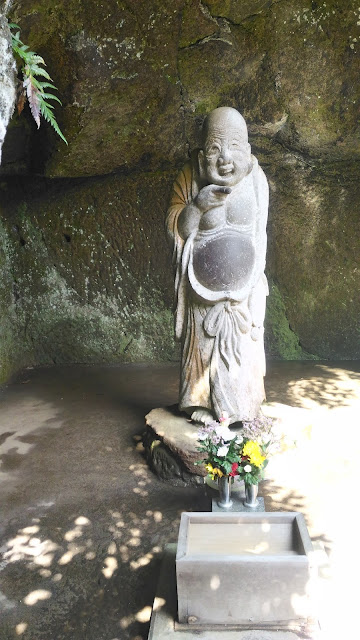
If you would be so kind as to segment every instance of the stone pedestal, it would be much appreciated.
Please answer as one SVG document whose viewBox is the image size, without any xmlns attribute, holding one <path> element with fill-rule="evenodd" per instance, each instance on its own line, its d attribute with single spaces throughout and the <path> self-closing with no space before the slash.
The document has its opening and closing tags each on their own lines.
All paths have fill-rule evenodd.
<svg viewBox="0 0 360 640">
<path fill-rule="evenodd" d="M 195 465 L 201 456 L 197 449 L 197 433 L 200 425 L 195 424 L 184 414 L 179 412 L 177 405 L 169 407 L 153 409 L 145 418 L 146 422 L 146 430 L 143 441 L 147 460 L 150 467 L 160 478 L 176 486 L 185 486 L 191 484 L 203 484 L 206 473 L 204 467 Z"/>
<path fill-rule="evenodd" d="M 196 449 L 198 445 L 197 436 L 199 425 L 192 422 L 186 414 L 179 412 L 177 404 L 173 406 L 153 409 L 145 416 L 146 424 L 146 429 L 143 439 L 146 458 L 151 469 L 162 479 L 175 486 L 182 486 L 203 484 L 206 473 L 204 466 L 195 464 L 203 455 Z M 240 483 L 236 481 L 232 486 L 232 491 L 237 491 Z M 235 432 L 241 429 L 234 426 L 230 429 Z M 216 482 L 209 485 L 216 488 Z"/>
<path fill-rule="evenodd" d="M 295 625 L 306 625 L 313 615 L 309 590 L 312 584 L 312 573 L 311 556 L 313 549 L 302 513 L 276 513 L 183 513 L 180 526 L 176 565 L 178 602 L 178 618 L 180 625 L 195 625 L 199 629 L 213 625 L 218 626 L 236 625 L 243 628 L 259 625 L 271 628 L 286 628 Z"/>
</svg>

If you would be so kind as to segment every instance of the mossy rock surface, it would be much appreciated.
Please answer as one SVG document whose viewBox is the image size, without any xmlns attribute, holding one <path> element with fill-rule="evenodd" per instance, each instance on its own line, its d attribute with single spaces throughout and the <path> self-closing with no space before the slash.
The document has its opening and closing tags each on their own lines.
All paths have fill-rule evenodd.
<svg viewBox="0 0 360 640">
<path fill-rule="evenodd" d="M 12 198 L 4 209 L 1 239 L 2 275 L 2 312 L 12 320 L 1 329 L 8 327 L 8 350 L 17 363 L 20 357 L 14 347 L 13 333 L 19 336 L 24 357 L 21 363 L 35 364 L 79 362 L 158 361 L 178 358 L 178 349 L 173 340 L 171 259 L 163 230 L 164 205 L 171 182 L 171 174 L 146 174 L 139 183 L 133 176 L 122 178 L 112 177 L 89 180 L 75 186 L 72 181 L 47 181 L 35 191 L 33 183 L 26 183 L 26 191 L 15 196 L 15 184 L 11 185 Z"/>
<path fill-rule="evenodd" d="M 164 0 L 104 0 L 14 0 L 11 19 L 20 25 L 23 40 L 44 57 L 64 107 L 54 108 L 60 125 L 70 144 L 66 146 L 44 122 L 38 132 L 27 108 L 21 116 L 15 115 L 4 144 L 1 178 L 1 261 L 3 273 L 0 302 L 4 378 L 13 367 L 41 362 L 100 361 L 174 358 L 179 352 L 172 339 L 172 271 L 162 229 L 172 179 L 198 141 L 204 114 L 216 106 L 229 105 L 241 110 L 248 122 L 251 145 L 269 179 L 271 190 L 268 235 L 267 273 L 271 284 L 266 325 L 267 354 L 276 358 L 360 358 L 359 301 L 360 276 L 359 191 L 360 132 L 358 114 L 360 98 L 360 10 L 357 2 L 297 0 L 245 0 L 175 0 L 170 3 Z"/>
</svg>

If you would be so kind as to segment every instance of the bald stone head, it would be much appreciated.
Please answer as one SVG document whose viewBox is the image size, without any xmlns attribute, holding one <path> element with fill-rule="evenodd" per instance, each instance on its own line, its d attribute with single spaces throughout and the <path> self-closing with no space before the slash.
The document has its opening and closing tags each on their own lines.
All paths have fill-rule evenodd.
<svg viewBox="0 0 360 640">
<path fill-rule="evenodd" d="M 205 145 L 208 134 L 218 131 L 234 131 L 241 137 L 244 142 L 248 142 L 248 135 L 246 123 L 243 117 L 236 109 L 229 107 L 220 107 L 215 109 L 208 115 L 204 121 L 202 131 L 202 141 Z"/>
<path fill-rule="evenodd" d="M 200 170 L 205 180 L 210 184 L 233 187 L 248 173 L 251 167 L 251 150 L 248 140 L 248 135 L 245 120 L 237 110 L 230 107 L 221 107 L 212 111 L 205 119 L 202 132 L 203 136 L 203 148 L 199 153 Z"/>
</svg>

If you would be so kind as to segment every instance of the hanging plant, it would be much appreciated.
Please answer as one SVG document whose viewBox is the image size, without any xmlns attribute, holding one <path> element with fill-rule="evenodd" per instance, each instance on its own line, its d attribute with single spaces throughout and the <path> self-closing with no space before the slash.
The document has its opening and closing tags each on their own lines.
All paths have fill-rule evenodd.
<svg viewBox="0 0 360 640">
<path fill-rule="evenodd" d="M 19 26 L 13 23 L 9 23 L 9 27 L 11 31 L 12 43 L 12 48 L 15 55 L 21 60 L 22 65 L 20 69 L 23 79 L 20 81 L 17 93 L 17 107 L 19 115 L 24 107 L 26 101 L 28 99 L 30 110 L 39 129 L 42 116 L 50 124 L 65 143 L 68 144 L 66 139 L 60 129 L 53 112 L 54 106 L 48 101 L 55 101 L 62 104 L 59 98 L 50 91 L 57 90 L 56 86 L 52 84 L 52 80 L 49 74 L 44 68 L 46 64 L 43 58 L 32 51 L 20 39 L 20 31 Z"/>
</svg>

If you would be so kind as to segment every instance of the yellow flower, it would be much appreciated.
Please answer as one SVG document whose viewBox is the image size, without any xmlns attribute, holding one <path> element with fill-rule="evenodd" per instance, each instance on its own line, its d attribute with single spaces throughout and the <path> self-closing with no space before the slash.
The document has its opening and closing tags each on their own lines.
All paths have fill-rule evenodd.
<svg viewBox="0 0 360 640">
<path fill-rule="evenodd" d="M 205 467 L 212 479 L 213 480 L 215 479 L 217 475 L 218 475 L 220 479 L 224 475 L 220 469 L 215 467 L 215 469 L 210 463 L 205 466 Z"/>
<path fill-rule="evenodd" d="M 250 463 L 260 468 L 265 460 L 267 456 L 262 456 L 260 446 L 256 441 L 248 441 L 244 446 L 242 451 L 242 455 L 249 457 Z"/>
</svg>

